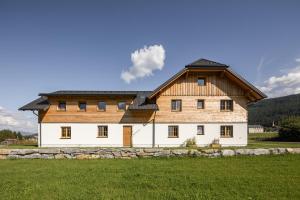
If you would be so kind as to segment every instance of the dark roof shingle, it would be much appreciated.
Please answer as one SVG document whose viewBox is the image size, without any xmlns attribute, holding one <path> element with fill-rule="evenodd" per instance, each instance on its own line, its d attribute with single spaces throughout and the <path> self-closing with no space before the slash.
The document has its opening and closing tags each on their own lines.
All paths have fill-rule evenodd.
<svg viewBox="0 0 300 200">
<path fill-rule="evenodd" d="M 199 59 L 185 66 L 188 68 L 189 67 L 225 67 L 227 68 L 228 66 L 224 64 L 209 60 L 201 58 L 202 59 Z"/>
<path fill-rule="evenodd" d="M 125 95 L 134 96 L 138 94 L 136 93 L 143 92 L 151 92 L 149 91 L 83 91 L 69 90 L 66 90 L 62 91 L 57 91 L 49 93 L 40 93 L 39 96 L 64 96 L 68 95 L 72 96 L 83 95 L 93 96 L 94 95 Z"/>
<path fill-rule="evenodd" d="M 158 110 L 158 105 L 155 103 L 147 102 L 147 96 L 153 92 L 149 91 L 147 92 L 139 92 L 136 97 L 133 101 L 133 103 L 129 105 L 129 110 Z"/>
<path fill-rule="evenodd" d="M 36 99 L 33 101 L 25 105 L 18 109 L 23 111 L 30 110 L 45 110 L 49 108 L 49 103 L 46 97 L 41 97 L 37 99 Z"/>
</svg>

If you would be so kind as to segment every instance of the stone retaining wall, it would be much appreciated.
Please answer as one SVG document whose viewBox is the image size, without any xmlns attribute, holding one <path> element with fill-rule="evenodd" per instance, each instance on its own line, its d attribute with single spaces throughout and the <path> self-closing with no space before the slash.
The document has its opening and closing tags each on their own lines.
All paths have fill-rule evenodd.
<svg viewBox="0 0 300 200">
<path fill-rule="evenodd" d="M 39 149 L 0 149 L 0 159 L 112 159 L 116 158 L 127 159 L 135 158 L 156 157 L 182 157 L 186 156 L 193 157 L 222 157 L 243 155 L 248 156 L 266 155 L 291 154 L 300 154 L 300 148 L 289 148 L 249 149 L 181 149 L 173 149 L 151 148 L 90 148 L 86 149 L 82 148 L 50 148 L 46 149 L 43 148 Z"/>
</svg>

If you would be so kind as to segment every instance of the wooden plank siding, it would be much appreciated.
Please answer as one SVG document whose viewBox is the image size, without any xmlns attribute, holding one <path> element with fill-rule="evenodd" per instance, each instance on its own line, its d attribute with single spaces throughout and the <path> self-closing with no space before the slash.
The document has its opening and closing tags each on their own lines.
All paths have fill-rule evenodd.
<svg viewBox="0 0 300 200">
<path fill-rule="evenodd" d="M 125 101 L 127 106 L 132 103 L 134 97 L 126 96 L 103 97 L 95 96 L 81 96 L 49 97 L 50 106 L 47 111 L 39 111 L 39 121 L 45 123 L 130 123 L 150 123 L 154 116 L 156 123 L 190 123 L 221 122 L 247 122 L 247 106 L 248 100 L 243 89 L 239 85 L 228 78 L 223 74 L 219 72 L 187 72 L 161 91 L 156 98 L 156 102 L 159 108 L 158 112 L 150 111 L 117 111 L 117 103 L 120 101 Z M 232 112 L 224 112 L 220 111 L 220 99 L 232 99 L 234 104 Z M 182 112 L 171 112 L 171 99 L 182 99 Z M 99 101 L 106 101 L 106 112 L 98 111 L 97 106 Z M 78 102 L 83 101 L 87 103 L 87 110 L 84 112 L 78 110 Z M 66 101 L 66 111 L 58 111 L 57 108 L 59 101 Z M 205 109 L 197 109 L 197 99 L 205 99 Z M 206 78 L 206 86 L 198 86 L 197 80 L 199 76 Z"/>
<path fill-rule="evenodd" d="M 142 111 L 138 111 L 132 112 L 128 110 L 124 111 L 119 111 L 117 108 L 117 103 L 121 101 L 126 101 L 127 106 L 132 103 L 133 99 L 132 97 L 121 97 L 123 96 L 115 97 L 73 97 L 70 96 L 62 98 L 52 97 L 49 98 L 50 106 L 48 110 L 40 113 L 40 122 L 49 123 L 55 123 L 53 122 L 62 123 L 111 123 L 146 123 L 151 120 L 153 113 L 152 111 L 148 111 L 144 112 Z M 106 111 L 98 111 L 97 106 L 99 101 L 106 101 Z M 66 111 L 61 111 L 57 110 L 58 102 L 60 101 L 66 101 Z M 83 101 L 87 103 L 87 108 L 85 112 L 78 110 L 78 102 L 80 102 Z"/>
<path fill-rule="evenodd" d="M 156 112 L 155 119 L 156 123 L 196 123 L 219 122 L 247 122 L 247 106 L 248 100 L 245 96 L 245 92 L 235 83 L 219 72 L 212 72 L 208 73 L 202 72 L 188 72 L 188 73 L 180 77 L 167 87 L 161 91 L 160 95 L 156 98 L 156 102 L 160 110 Z M 226 112 L 220 111 L 220 101 L 224 99 L 232 99 L 234 110 L 231 112 Z M 182 112 L 171 112 L 171 99 L 182 99 Z M 205 109 L 197 109 L 197 100 L 202 98 L 205 102 Z M 206 79 L 206 86 L 199 86 L 197 81 L 200 77 Z"/>
<path fill-rule="evenodd" d="M 172 84 L 168 87 L 163 90 L 160 95 L 165 96 L 171 96 L 169 95 L 178 96 L 244 96 L 245 94 L 244 90 L 228 78 L 224 76 L 223 77 L 218 73 L 213 73 L 193 72 L 189 72 L 188 76 L 184 75 L 179 78 Z M 198 77 L 206 78 L 206 86 L 198 86 L 197 81 Z"/>
<path fill-rule="evenodd" d="M 213 96 L 215 97 L 209 96 L 161 96 L 157 99 L 157 103 L 159 107 L 159 111 L 156 112 L 155 119 L 155 123 L 194 123 L 227 122 L 247 122 L 247 98 L 243 97 Z M 233 99 L 233 111 L 220 111 L 220 101 L 224 99 Z M 182 110 L 179 112 L 171 111 L 171 99 L 178 99 L 182 100 Z M 197 109 L 197 99 L 203 99 L 205 103 L 205 109 Z"/>
</svg>

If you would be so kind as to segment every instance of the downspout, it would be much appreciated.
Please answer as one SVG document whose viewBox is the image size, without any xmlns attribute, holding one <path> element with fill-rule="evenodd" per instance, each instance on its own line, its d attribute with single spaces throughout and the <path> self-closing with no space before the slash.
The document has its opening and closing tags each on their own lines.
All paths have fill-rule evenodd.
<svg viewBox="0 0 300 200">
<path fill-rule="evenodd" d="M 33 111 L 35 110 L 31 111 L 34 112 L 32 113 L 38 117 L 38 118 L 39 134 L 38 132 L 39 145 L 37 146 L 41 147 L 41 141 L 42 143 L 41 134 L 41 124 L 39 120 L 39 115 L 38 114 Z"/>
<path fill-rule="evenodd" d="M 153 133 L 152 144 L 153 149 L 155 146 L 155 122 L 156 110 L 154 113 L 154 117 L 152 121 L 153 129 L 152 128 Z"/>
</svg>

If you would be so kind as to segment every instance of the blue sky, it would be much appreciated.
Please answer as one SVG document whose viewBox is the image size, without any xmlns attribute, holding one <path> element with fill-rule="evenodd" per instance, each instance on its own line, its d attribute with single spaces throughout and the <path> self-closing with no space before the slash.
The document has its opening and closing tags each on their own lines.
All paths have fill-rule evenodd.
<svg viewBox="0 0 300 200">
<path fill-rule="evenodd" d="M 112 1 L 54 1 L 28 1 L 0 0 L 0 90 L 1 94 L 0 103 L 0 115 L 5 116 L 12 116 L 21 120 L 26 116 L 31 119 L 28 114 L 17 114 L 17 108 L 37 97 L 37 93 L 68 89 L 81 90 L 152 90 L 187 64 L 199 58 L 206 58 L 230 65 L 237 72 L 271 96 L 280 96 L 300 92 L 300 38 L 300 28 L 299 24 L 300 16 L 300 1 L 188 1 Z M 121 77 L 121 72 L 128 71 L 131 66 L 135 66 L 131 60 L 131 54 L 137 50 L 154 45 L 160 45 L 164 51 L 164 59 L 160 62 L 162 66 L 158 68 L 152 67 L 150 71 L 150 76 L 145 75 L 133 80 L 128 84 Z M 1 124 L 6 124 L 9 120 L 2 120 Z"/>
</svg>

